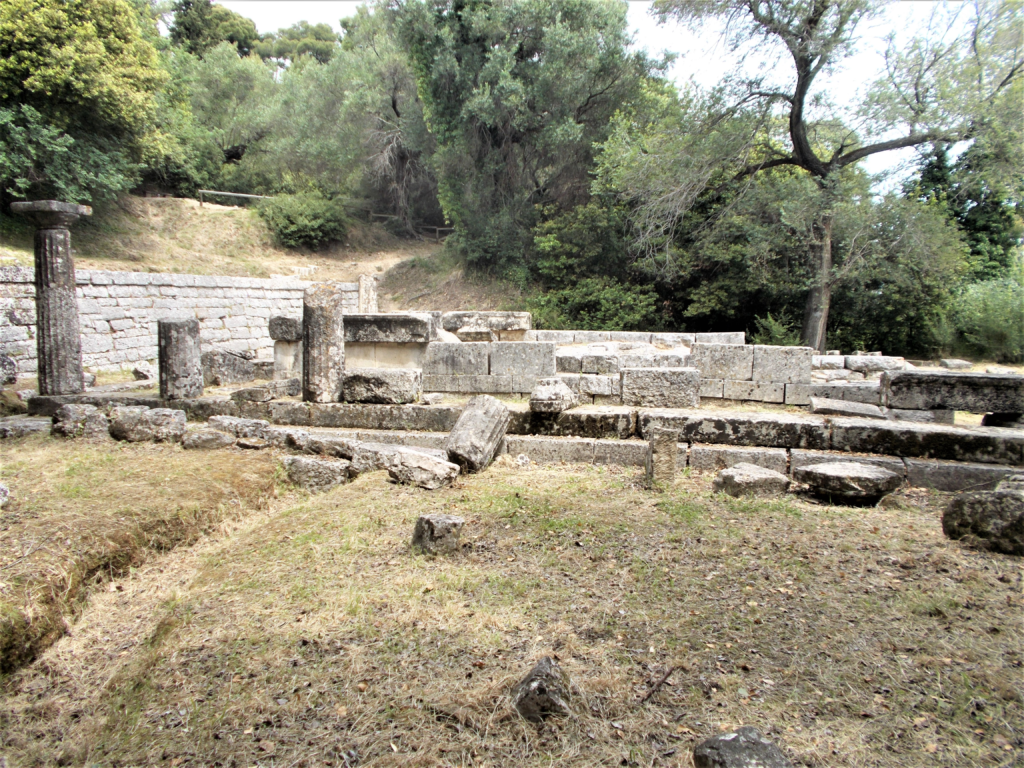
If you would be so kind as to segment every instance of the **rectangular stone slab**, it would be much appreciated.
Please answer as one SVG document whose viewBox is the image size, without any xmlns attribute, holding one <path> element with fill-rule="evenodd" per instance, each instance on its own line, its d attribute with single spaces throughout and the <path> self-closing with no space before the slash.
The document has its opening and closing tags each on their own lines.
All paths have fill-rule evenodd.
<svg viewBox="0 0 1024 768">
<path fill-rule="evenodd" d="M 594 460 L 594 439 L 583 438 L 528 436 L 510 436 L 505 437 L 505 450 L 512 456 L 525 455 L 535 462 L 545 464 L 562 462 L 591 464 Z"/>
<path fill-rule="evenodd" d="M 556 375 L 555 352 L 556 344 L 552 342 L 495 342 L 490 344 L 490 374 L 515 376 L 550 377 Z"/>
<path fill-rule="evenodd" d="M 622 405 L 635 406 L 673 408 L 694 408 L 699 406 L 700 392 L 700 372 L 695 368 L 665 368 L 644 367 L 623 369 L 620 374 Z"/>
<path fill-rule="evenodd" d="M 556 414 L 532 413 L 527 404 L 509 404 L 511 419 L 508 429 L 509 434 L 531 434 L 555 436 L 573 436 L 595 438 L 615 438 L 626 440 L 636 435 L 636 423 L 637 413 L 635 409 L 618 406 L 591 406 L 584 408 L 576 408 Z"/>
<path fill-rule="evenodd" d="M 707 344 L 698 342 L 691 347 L 690 365 L 698 369 L 703 379 L 718 379 L 738 381 L 748 381 L 752 379 L 753 361 L 753 347 L 744 345 Z"/>
<path fill-rule="evenodd" d="M 488 343 L 472 342 L 468 343 L 444 342 L 433 342 L 427 346 L 423 367 L 423 375 L 489 375 L 489 347 Z"/>
<path fill-rule="evenodd" d="M 985 427 L 969 428 L 912 422 L 849 418 L 831 418 L 832 450 L 900 456 L 907 458 L 926 458 L 996 464 L 1017 465 L 1024 463 L 1024 431 Z"/>
<path fill-rule="evenodd" d="M 834 383 L 810 384 L 810 396 L 864 403 L 875 405 L 880 405 L 880 382 L 856 382 L 852 383 Z"/>
<path fill-rule="evenodd" d="M 343 371 L 342 390 L 342 398 L 344 402 L 390 404 L 414 403 L 419 400 L 422 389 L 422 373 L 415 369 L 347 368 Z"/>
<path fill-rule="evenodd" d="M 442 314 L 441 320 L 443 329 L 453 333 L 464 327 L 485 328 L 495 331 L 530 331 L 532 327 L 532 317 L 530 312 L 491 311 L 453 311 Z"/>
<path fill-rule="evenodd" d="M 344 319 L 345 342 L 366 343 L 426 343 L 434 341 L 437 337 L 433 315 L 426 313 L 377 313 L 373 314 L 345 314 Z"/>
<path fill-rule="evenodd" d="M 813 349 L 809 347 L 754 345 L 752 379 L 756 381 L 791 383 L 810 383 L 811 377 Z"/>
<path fill-rule="evenodd" d="M 486 468 L 493 459 L 504 437 L 511 418 L 508 408 L 501 402 L 487 395 L 480 395 L 471 399 L 450 432 L 445 448 L 449 460 L 469 472 L 479 472 Z"/>
<path fill-rule="evenodd" d="M 695 333 L 695 343 L 712 344 L 745 345 L 745 334 L 742 330 L 735 332 Z"/>
<path fill-rule="evenodd" d="M 1011 475 L 1022 473 L 1020 468 L 986 464 L 915 459 L 905 459 L 909 481 L 912 486 L 922 487 L 949 492 L 977 491 L 994 489 L 1000 480 Z"/>
<path fill-rule="evenodd" d="M 641 441 L 604 439 L 594 441 L 594 465 L 613 465 L 641 467 L 645 465 L 648 447 L 646 443 Z"/>
<path fill-rule="evenodd" d="M 788 470 L 789 457 L 785 448 L 769 448 L 690 444 L 688 466 L 695 471 L 709 472 L 731 467 L 739 463 L 748 463 L 763 467 L 785 474 Z"/>
<path fill-rule="evenodd" d="M 906 468 L 903 460 L 899 458 L 871 455 L 853 454 L 830 451 L 822 451 L 795 449 L 790 452 L 790 467 L 791 471 L 799 468 L 816 464 L 853 461 L 881 467 L 901 476 L 906 475 Z"/>
<path fill-rule="evenodd" d="M 776 414 L 723 411 L 697 411 L 641 410 L 639 414 L 639 429 L 643 435 L 654 424 L 661 423 L 680 430 L 682 442 L 756 446 L 787 448 L 804 448 L 825 449 L 829 447 L 829 427 L 824 418 L 789 414 Z"/>
<path fill-rule="evenodd" d="M 784 402 L 785 384 L 780 382 L 760 381 L 735 381 L 725 380 L 723 388 L 723 398 L 729 400 L 751 401 L 773 403 L 780 403 Z"/>
<path fill-rule="evenodd" d="M 310 417 L 309 426 L 335 428 L 428 431 L 449 432 L 455 424 L 462 410 L 461 406 L 391 405 L 376 405 L 327 403 L 310 405 Z"/>
<path fill-rule="evenodd" d="M 997 412 L 1004 413 L 1024 413 L 1024 376 L 1003 374 L 991 374 L 945 371 L 900 371 L 884 373 L 882 377 L 882 390 L 885 404 L 891 408 L 925 410 L 939 409 L 969 411 L 977 413 Z"/>
</svg>

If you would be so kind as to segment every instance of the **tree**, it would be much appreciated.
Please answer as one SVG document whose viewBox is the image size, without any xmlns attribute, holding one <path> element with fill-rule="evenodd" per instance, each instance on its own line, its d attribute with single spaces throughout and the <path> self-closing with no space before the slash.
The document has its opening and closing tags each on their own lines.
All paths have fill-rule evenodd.
<svg viewBox="0 0 1024 768">
<path fill-rule="evenodd" d="M 239 55 L 247 57 L 260 38 L 254 23 L 249 19 L 209 0 L 175 0 L 173 7 L 173 19 L 170 29 L 170 37 L 173 44 L 181 47 L 190 53 L 201 56 L 222 42 L 230 42 L 235 46 Z"/>
<path fill-rule="evenodd" d="M 256 43 L 254 49 L 263 59 L 274 59 L 284 62 L 290 62 L 301 56 L 310 56 L 323 64 L 330 60 L 338 46 L 338 36 L 328 24 L 323 23 L 312 25 L 305 21 L 301 21 L 288 28 L 281 29 L 276 33 L 270 33 L 263 36 L 260 42 Z"/>
<path fill-rule="evenodd" d="M 538 204 L 555 204 L 566 209 L 587 200 L 595 144 L 606 137 L 610 118 L 622 104 L 631 102 L 653 67 L 643 55 L 630 52 L 624 4 L 607 0 L 524 0 L 512 3 L 493 0 L 406 0 L 392 6 L 409 50 L 428 127 L 438 146 L 433 159 L 442 207 L 457 232 L 450 241 L 472 265 L 491 268 L 521 270 L 532 241 L 530 234 Z"/>
<path fill-rule="evenodd" d="M 808 244 L 810 269 L 801 334 L 805 344 L 824 351 L 832 290 L 835 285 L 833 243 L 841 175 L 867 156 L 942 141 L 981 140 L 991 125 L 988 116 L 1017 114 L 1001 123 L 1019 126 L 1024 47 L 1014 30 L 1019 21 L 1019 7 L 1011 2 L 974 6 L 964 34 L 952 34 L 961 20 L 935 17 L 934 34 L 899 51 L 892 40 L 886 55 L 887 75 L 872 87 L 857 112 L 858 128 L 849 127 L 828 107 L 825 95 L 815 92 L 815 81 L 822 72 L 839 64 L 854 46 L 858 25 L 878 12 L 878 6 L 869 0 L 656 0 L 656 8 L 662 16 L 696 24 L 714 16 L 726 19 L 732 49 L 755 47 L 779 50 L 790 60 L 789 83 L 776 81 L 768 74 L 752 78 L 732 77 L 718 93 L 719 110 L 711 110 L 694 123 L 706 133 L 688 144 L 698 153 L 672 195 L 658 194 L 639 201 L 641 214 L 660 221 L 650 231 L 664 232 L 703 200 L 719 198 L 759 173 L 787 166 L 809 175 L 821 193 Z M 705 152 L 704 136 L 711 139 Z M 732 118 L 742 115 L 739 126 Z"/>
<path fill-rule="evenodd" d="M 144 37 L 141 17 L 127 0 L 7 0 L 0 4 L 0 101 L 4 163 L 0 185 L 9 195 L 60 195 L 79 202 L 127 188 L 136 173 L 135 164 L 144 158 L 161 139 L 153 124 L 157 92 L 167 75 L 159 67 L 156 50 Z"/>
</svg>

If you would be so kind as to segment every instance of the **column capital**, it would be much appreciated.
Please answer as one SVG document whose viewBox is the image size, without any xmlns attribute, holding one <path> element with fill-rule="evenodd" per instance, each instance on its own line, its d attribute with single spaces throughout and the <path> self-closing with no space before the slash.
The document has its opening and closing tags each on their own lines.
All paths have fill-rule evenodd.
<svg viewBox="0 0 1024 768">
<path fill-rule="evenodd" d="M 26 215 L 41 229 L 49 229 L 66 228 L 75 223 L 80 216 L 88 216 L 92 214 L 92 208 L 89 206 L 52 200 L 13 202 L 10 207 L 12 212 L 17 214 Z"/>
</svg>

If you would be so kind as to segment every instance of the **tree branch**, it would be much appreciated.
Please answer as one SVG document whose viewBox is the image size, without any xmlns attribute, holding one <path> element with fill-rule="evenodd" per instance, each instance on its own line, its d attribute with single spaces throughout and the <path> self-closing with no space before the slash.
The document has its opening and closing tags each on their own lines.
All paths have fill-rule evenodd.
<svg viewBox="0 0 1024 768">
<path fill-rule="evenodd" d="M 944 141 L 955 142 L 962 139 L 962 135 L 953 135 L 939 131 L 931 131 L 923 133 L 915 133 L 901 138 L 874 144 L 854 150 L 841 156 L 832 164 L 834 168 L 842 168 L 871 155 L 887 151 L 917 146 L 926 143 L 936 141 Z"/>
</svg>

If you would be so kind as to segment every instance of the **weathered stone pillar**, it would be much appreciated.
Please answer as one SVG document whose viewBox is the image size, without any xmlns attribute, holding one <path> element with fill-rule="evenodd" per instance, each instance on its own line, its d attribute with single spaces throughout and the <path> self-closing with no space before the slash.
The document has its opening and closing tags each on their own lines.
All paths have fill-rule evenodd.
<svg viewBox="0 0 1024 768">
<path fill-rule="evenodd" d="M 358 313 L 363 314 L 374 314 L 378 312 L 378 304 L 377 277 L 372 275 L 360 275 L 358 279 L 358 299 L 357 301 Z"/>
<path fill-rule="evenodd" d="M 204 382 L 201 357 L 199 321 L 195 318 L 158 320 L 158 348 L 160 397 L 165 400 L 188 399 L 202 396 Z"/>
<path fill-rule="evenodd" d="M 15 213 L 29 216 L 37 225 L 34 244 L 35 256 L 35 286 L 38 375 L 38 392 L 43 395 L 60 395 L 81 393 L 84 389 L 80 332 L 74 263 L 71 252 L 71 239 L 68 227 L 82 215 L 91 215 L 92 209 L 86 206 L 51 200 L 12 203 L 11 210 Z"/>
<path fill-rule="evenodd" d="M 646 480 L 649 488 L 666 488 L 672 485 L 675 481 L 677 469 L 677 461 L 679 450 L 678 444 L 680 435 L 679 431 L 655 425 L 650 428 L 648 434 L 648 451 L 646 461 Z"/>
<path fill-rule="evenodd" d="M 343 296 L 339 286 L 334 283 L 321 283 L 306 289 L 303 299 L 302 344 L 303 369 L 302 374 L 303 387 L 302 396 L 304 401 L 323 403 L 341 401 L 344 364 L 344 341 Z"/>
</svg>

